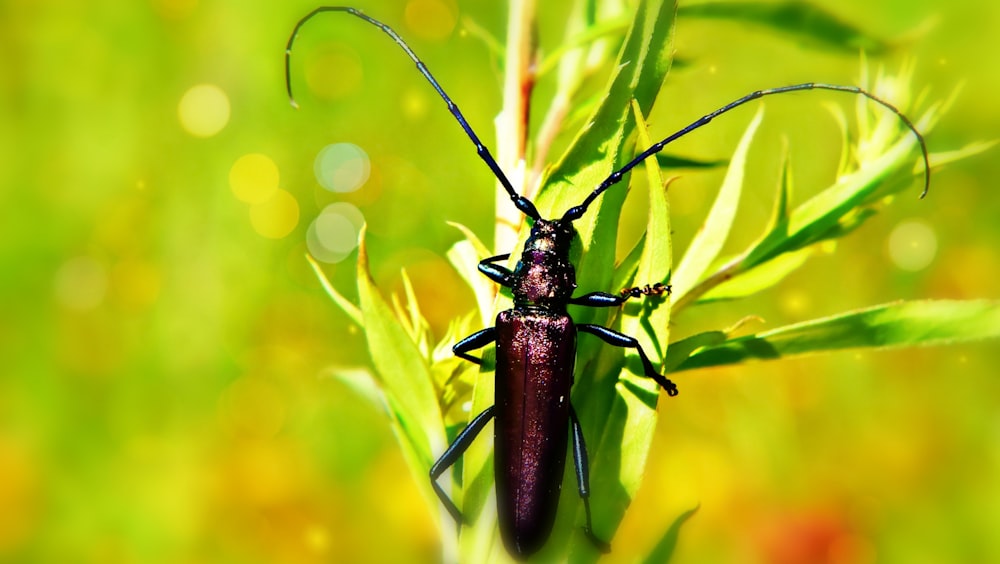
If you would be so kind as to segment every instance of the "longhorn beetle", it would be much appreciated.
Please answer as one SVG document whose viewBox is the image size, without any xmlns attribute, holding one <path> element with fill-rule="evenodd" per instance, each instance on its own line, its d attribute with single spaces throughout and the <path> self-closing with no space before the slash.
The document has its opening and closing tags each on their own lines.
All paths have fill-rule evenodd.
<svg viewBox="0 0 1000 564">
<path fill-rule="evenodd" d="M 554 522 L 563 475 L 569 430 L 572 440 L 575 473 L 586 516 L 585 533 L 600 550 L 609 547 L 593 533 L 591 523 L 587 451 L 580 422 L 569 400 L 574 370 L 577 332 L 589 333 L 614 346 L 636 349 L 646 377 L 652 378 L 673 397 L 678 393 L 676 385 L 658 372 L 635 338 L 596 324 L 575 324 L 567 313 L 567 306 L 616 307 L 632 298 L 669 292 L 670 286 L 660 283 L 625 289 L 618 294 L 595 292 L 573 297 L 576 285 L 574 265 L 569 260 L 570 246 L 577 234 L 572 223 L 583 216 L 598 196 L 622 180 L 626 173 L 673 141 L 710 122 L 713 118 L 760 97 L 797 91 L 819 89 L 862 95 L 896 114 L 917 139 L 922 153 L 925 174 L 921 199 L 928 193 L 930 168 L 925 141 L 912 122 L 893 105 L 858 87 L 819 83 L 807 83 L 754 91 L 704 116 L 649 147 L 600 183 L 579 205 L 569 208 L 560 219 L 542 219 L 531 200 L 518 194 L 485 145 L 479 139 L 463 115 L 424 64 L 401 37 L 387 25 L 351 7 L 323 6 L 313 10 L 296 23 L 287 44 L 285 56 L 286 86 L 291 104 L 297 107 L 291 92 L 290 51 L 302 25 L 324 12 L 345 12 L 383 30 L 407 55 L 445 103 L 515 205 L 533 224 L 514 271 L 500 264 L 511 256 L 503 253 L 480 261 L 477 269 L 488 278 L 512 291 L 514 308 L 499 313 L 495 325 L 464 338 L 453 347 L 454 355 L 481 365 L 481 360 L 468 353 L 496 342 L 495 404 L 474 417 L 428 472 L 434 490 L 455 521 L 462 522 L 462 514 L 436 480 L 457 461 L 490 420 L 496 418 L 494 440 L 498 522 L 502 539 L 510 554 L 523 559 L 540 549 L 550 534 Z"/>
</svg>

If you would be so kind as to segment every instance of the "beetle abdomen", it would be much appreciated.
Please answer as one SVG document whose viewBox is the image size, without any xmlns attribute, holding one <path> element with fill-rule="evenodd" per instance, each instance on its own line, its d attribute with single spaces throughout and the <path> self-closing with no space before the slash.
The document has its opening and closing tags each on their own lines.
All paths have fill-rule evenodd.
<svg viewBox="0 0 1000 564">
<path fill-rule="evenodd" d="M 502 539 L 511 554 L 525 556 L 538 550 L 548 537 L 554 523 L 563 476 L 569 426 L 570 397 L 576 348 L 576 329 L 568 315 L 541 310 L 526 309 L 502 311 L 497 318 L 495 462 L 499 525 Z"/>
</svg>

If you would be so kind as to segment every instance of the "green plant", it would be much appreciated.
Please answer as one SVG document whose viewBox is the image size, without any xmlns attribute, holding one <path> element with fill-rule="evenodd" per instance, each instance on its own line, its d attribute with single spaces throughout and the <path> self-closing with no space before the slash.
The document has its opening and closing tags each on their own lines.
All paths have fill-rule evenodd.
<svg viewBox="0 0 1000 564">
<path fill-rule="evenodd" d="M 763 114 L 758 110 L 733 155 L 717 198 L 703 226 L 674 269 L 667 185 L 655 160 L 645 161 L 649 216 L 644 235 L 622 259 L 617 256 L 619 221 L 627 190 L 609 189 L 576 225 L 581 243 L 574 257 L 583 291 L 604 290 L 663 280 L 673 285 L 673 295 L 663 300 L 646 299 L 613 312 L 582 308 L 572 312 L 578 322 L 602 323 L 637 336 L 653 361 L 667 373 L 702 367 L 854 347 L 884 347 L 942 343 L 1000 336 L 1000 310 L 995 302 L 916 301 L 886 304 L 749 335 L 739 335 L 743 323 L 670 342 L 671 319 L 685 310 L 715 301 L 740 299 L 766 290 L 803 265 L 820 245 L 847 236 L 924 172 L 914 168 L 915 140 L 894 115 L 861 100 L 853 135 L 845 134 L 840 170 L 834 184 L 796 205 L 786 158 L 771 220 L 758 240 L 734 256 L 721 255 L 739 203 L 748 151 Z M 550 168 L 519 169 L 520 182 L 539 189 L 533 198 L 543 217 L 554 217 L 581 201 L 599 182 L 652 142 L 644 122 L 671 67 L 676 6 L 670 1 L 641 2 L 633 15 L 597 23 L 595 3 L 577 2 L 571 39 L 538 68 L 558 73 L 557 92 L 536 144 L 525 143 L 527 124 L 507 128 L 500 145 L 522 147 L 513 154 L 522 158 L 530 144 L 536 155 L 546 155 L 556 131 L 578 122 L 567 108 L 579 109 L 588 117 L 560 159 Z M 491 322 L 511 301 L 475 270 L 479 259 L 493 254 L 470 230 L 457 225 L 465 237 L 449 251 L 449 259 L 476 294 L 478 311 L 454 322 L 442 339 L 434 340 L 408 281 L 404 298 L 385 299 L 371 280 L 363 232 L 358 261 L 359 306 L 352 304 L 327 284 L 332 299 L 365 331 L 374 366 L 374 377 L 408 463 L 430 507 L 441 515 L 446 537 L 453 527 L 427 483 L 427 470 L 470 417 L 493 403 L 490 352 L 482 369 L 455 359 L 449 350 L 458 339 Z M 657 417 L 658 388 L 642 375 L 635 354 L 582 338 L 577 361 L 579 377 L 572 398 L 588 438 L 595 532 L 606 537 L 613 535 L 641 481 Z M 466 452 L 452 495 L 474 525 L 463 529 L 456 549 L 464 561 L 488 562 L 500 552 L 490 508 L 492 443 L 485 436 Z M 575 500 L 575 484 L 566 484 L 557 531 L 543 556 L 584 562 L 598 557 L 588 543 L 571 541 L 582 510 Z M 622 43 L 607 87 L 588 102 L 581 93 L 584 78 L 605 64 L 618 37 Z M 916 113 L 906 96 L 909 71 L 905 69 L 896 76 L 880 76 L 865 86 L 877 93 L 889 89 L 901 111 Z M 787 11 L 769 17 L 722 4 L 709 18 L 723 13 L 780 26 Z M 669 558 L 681 524 L 691 515 L 687 512 L 668 528 L 656 553 L 657 562 Z M 987 145 L 974 145 L 959 151 L 931 154 L 933 168 L 985 149 Z M 913 121 L 924 134 L 934 126 L 945 104 L 932 104 Z M 857 38 L 849 28 L 833 24 L 817 27 L 831 37 Z M 517 122 L 526 101 L 520 100 L 506 116 Z M 531 9 L 516 2 L 513 11 Z"/>
</svg>

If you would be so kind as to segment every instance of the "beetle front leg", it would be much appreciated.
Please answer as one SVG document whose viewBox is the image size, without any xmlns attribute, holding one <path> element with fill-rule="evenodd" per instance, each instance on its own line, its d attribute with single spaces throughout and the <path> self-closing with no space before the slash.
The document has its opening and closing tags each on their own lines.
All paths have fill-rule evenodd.
<svg viewBox="0 0 1000 564">
<path fill-rule="evenodd" d="M 666 390 L 669 396 L 676 396 L 679 392 L 674 383 L 657 372 L 636 338 L 598 325 L 588 324 L 581 324 L 576 327 L 581 331 L 596 335 L 607 343 L 620 347 L 636 349 L 643 365 L 644 375 L 653 379 Z"/>
<path fill-rule="evenodd" d="M 513 272 L 506 267 L 496 264 L 496 262 L 509 259 L 510 253 L 498 255 L 484 259 L 478 263 L 478 270 L 483 274 L 495 282 L 505 287 L 511 287 L 513 282 Z"/>
<path fill-rule="evenodd" d="M 496 327 L 490 327 L 477 332 L 461 340 L 453 346 L 453 352 L 456 356 L 477 364 L 482 365 L 482 359 L 467 354 L 468 351 L 476 350 L 496 341 Z"/>
<path fill-rule="evenodd" d="M 456 523 L 462 524 L 464 520 L 461 512 L 439 485 L 436 480 L 461 457 L 483 428 L 492 418 L 494 414 L 494 406 L 491 406 L 477 416 L 461 431 L 454 441 L 434 464 L 430 470 L 429 474 L 433 489 Z"/>
</svg>

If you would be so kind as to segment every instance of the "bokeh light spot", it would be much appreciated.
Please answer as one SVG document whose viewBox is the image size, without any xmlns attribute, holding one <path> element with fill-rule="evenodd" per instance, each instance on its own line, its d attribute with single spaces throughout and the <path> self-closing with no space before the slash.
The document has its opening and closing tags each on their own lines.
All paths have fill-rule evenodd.
<svg viewBox="0 0 1000 564">
<path fill-rule="evenodd" d="M 330 544 L 330 535 L 328 530 L 323 526 L 314 524 L 308 527 L 305 532 L 305 539 L 306 544 L 313 552 L 321 554 L 327 552 Z"/>
<path fill-rule="evenodd" d="M 812 301 L 807 293 L 797 290 L 791 290 L 782 294 L 779 304 L 779 306 L 783 312 L 791 317 L 800 317 L 807 314 L 810 310 L 812 306 Z"/>
<path fill-rule="evenodd" d="M 251 224 L 257 233 L 267 238 L 280 239 L 291 233 L 298 223 L 299 217 L 299 205 L 295 198 L 286 190 L 277 189 L 270 198 L 263 202 L 251 206 L 249 211 Z"/>
<path fill-rule="evenodd" d="M 191 88 L 182 96 L 178 108 L 178 115 L 183 129 L 193 136 L 200 137 L 210 137 L 216 134 L 224 128 L 228 122 L 230 115 L 229 99 L 224 91 L 215 85 L 201 84 Z"/>
<path fill-rule="evenodd" d="M 159 270 L 151 263 L 139 260 L 127 259 L 115 265 L 111 271 L 110 277 L 114 292 L 112 297 L 117 304 L 130 311 L 141 311 L 154 303 L 159 295 L 161 283 L 161 276 Z"/>
<path fill-rule="evenodd" d="M 304 75 L 307 87 L 318 98 L 328 100 L 334 100 L 346 97 L 359 89 L 363 79 L 363 68 L 359 57 L 354 50 L 345 45 L 335 43 L 307 56 L 304 67 Z"/>
<path fill-rule="evenodd" d="M 256 438 L 271 438 L 278 434 L 284 424 L 287 409 L 279 390 L 266 380 L 255 377 L 243 377 L 233 382 L 225 391 L 220 406 L 231 431 L 235 434 Z"/>
<path fill-rule="evenodd" d="M 229 177 L 230 188 L 238 200 L 251 204 L 257 204 L 265 202 L 278 190 L 279 178 L 279 171 L 276 164 L 268 156 L 257 153 L 251 153 L 243 156 L 236 160 L 230 170 Z"/>
<path fill-rule="evenodd" d="M 933 230 L 925 223 L 918 221 L 906 221 L 896 226 L 891 233 L 888 240 L 888 249 L 890 258 L 895 265 L 901 269 L 909 271 L 918 271 L 927 267 L 933 260 L 936 255 L 937 247 L 937 238 Z"/>
<path fill-rule="evenodd" d="M 404 116 L 412 121 L 417 121 L 421 119 L 426 115 L 429 105 L 428 96 L 421 90 L 410 88 L 405 91 L 400 100 L 402 105 L 402 112 Z"/>
<path fill-rule="evenodd" d="M 57 301 L 67 308 L 79 311 L 86 311 L 94 309 L 102 303 L 106 295 L 108 286 L 108 273 L 106 268 L 98 261 L 90 257 L 83 256 L 69 259 L 58 270 L 55 277 L 55 293 Z"/>
<path fill-rule="evenodd" d="M 190 16 L 194 11 L 198 4 L 198 0 L 152 0 L 153 7 L 163 18 L 171 20 L 181 20 Z"/>
<path fill-rule="evenodd" d="M 314 171 L 317 181 L 326 189 L 332 192 L 350 192 L 356 190 L 368 180 L 371 172 L 370 160 L 367 154 L 358 146 L 351 143 L 336 143 L 324 147 L 318 154 L 314 163 Z"/>
<path fill-rule="evenodd" d="M 321 262 L 334 263 L 342 261 L 357 247 L 359 233 L 365 221 L 362 212 L 350 204 L 341 202 L 327 205 L 309 227 L 306 238 L 307 247 L 311 255 Z"/>
<path fill-rule="evenodd" d="M 441 40 L 447 38 L 452 32 L 456 23 L 456 16 L 452 7 L 440 0 L 410 0 L 407 4 L 405 10 L 405 20 L 409 28 L 415 35 L 428 40 Z"/>
</svg>

